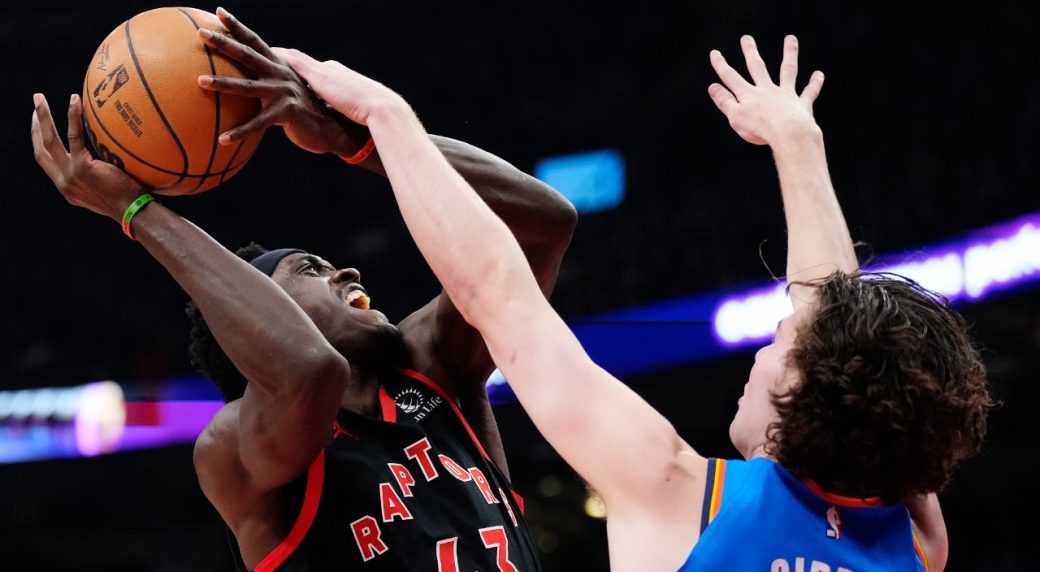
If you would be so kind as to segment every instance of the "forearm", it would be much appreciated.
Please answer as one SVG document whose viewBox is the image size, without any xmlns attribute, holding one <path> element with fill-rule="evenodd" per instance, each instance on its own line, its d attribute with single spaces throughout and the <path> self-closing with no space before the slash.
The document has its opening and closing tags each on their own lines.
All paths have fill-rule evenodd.
<svg viewBox="0 0 1040 572">
<path fill-rule="evenodd" d="M 432 134 L 431 139 L 450 164 L 472 187 L 476 193 L 509 228 L 524 251 L 530 255 L 533 249 L 554 249 L 562 251 L 568 245 L 577 220 L 577 215 L 573 206 L 556 190 L 518 169 L 508 162 L 488 152 L 463 142 Z"/>
<path fill-rule="evenodd" d="M 788 234 L 787 276 L 789 281 L 808 281 L 827 276 L 836 270 L 851 272 L 858 268 L 852 241 L 829 176 L 822 133 L 815 124 L 790 128 L 771 142 L 782 191 Z M 807 302 L 806 296 L 800 296 L 796 286 L 793 297 L 796 304 Z"/>
<path fill-rule="evenodd" d="M 325 357 L 334 351 L 311 321 L 280 287 L 246 262 L 224 248 L 200 229 L 160 204 L 154 203 L 144 209 L 134 218 L 133 225 L 137 239 L 182 287 L 198 306 L 208 326 L 224 351 L 244 376 L 264 389 L 275 392 L 296 379 L 307 379 L 308 372 L 324 366 Z"/>
<path fill-rule="evenodd" d="M 522 252 L 507 227 L 477 195 L 459 174 L 449 166 L 444 156 L 432 142 L 407 104 L 402 101 L 392 105 L 385 105 L 369 119 L 370 126 L 405 221 L 421 252 L 464 317 L 472 324 L 471 315 L 476 297 L 484 291 L 494 290 L 493 282 L 508 283 L 514 288 L 537 287 Z"/>
<path fill-rule="evenodd" d="M 560 255 L 568 246 L 577 222 L 577 214 L 574 208 L 559 192 L 535 178 L 523 172 L 508 162 L 486 151 L 458 140 L 431 134 L 430 139 L 448 162 L 501 219 L 512 232 L 524 251 L 532 260 Z M 377 151 L 361 164 L 366 169 L 385 176 L 386 172 L 380 155 Z"/>
</svg>

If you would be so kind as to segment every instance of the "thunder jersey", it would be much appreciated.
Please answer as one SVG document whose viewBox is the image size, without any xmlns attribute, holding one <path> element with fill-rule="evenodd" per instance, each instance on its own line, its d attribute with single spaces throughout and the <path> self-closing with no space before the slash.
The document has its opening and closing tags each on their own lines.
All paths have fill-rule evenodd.
<svg viewBox="0 0 1040 572">
<path fill-rule="evenodd" d="M 383 420 L 340 409 L 328 442 L 306 473 L 286 488 L 286 514 L 298 515 L 286 538 L 254 568 L 255 572 L 376 571 L 425 571 L 456 572 L 491 571 L 524 572 L 541 570 L 535 547 L 522 514 L 522 501 L 489 457 L 454 403 L 435 382 L 417 372 L 401 370 L 378 389 Z M 242 565 L 237 546 L 233 546 L 236 558 Z"/>
<path fill-rule="evenodd" d="M 927 561 L 913 532 L 908 511 L 903 504 L 887 505 L 824 493 L 813 484 L 798 480 L 776 462 L 763 458 L 748 461 L 710 459 L 701 527 L 702 535 L 679 572 L 928 572 Z"/>
</svg>

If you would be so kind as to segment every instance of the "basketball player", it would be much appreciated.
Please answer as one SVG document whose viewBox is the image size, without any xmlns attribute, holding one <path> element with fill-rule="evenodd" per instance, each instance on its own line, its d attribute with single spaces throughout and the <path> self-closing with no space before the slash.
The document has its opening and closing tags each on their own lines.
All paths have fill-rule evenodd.
<svg viewBox="0 0 1040 572">
<path fill-rule="evenodd" d="M 546 438 L 605 500 L 612 569 L 628 571 L 707 571 L 836 572 L 942 570 L 946 559 L 946 533 L 935 494 L 947 483 L 954 465 L 979 451 L 991 402 L 980 357 L 967 336 L 964 321 L 935 295 L 895 277 L 861 275 L 827 171 L 821 134 L 811 112 L 824 78 L 817 72 L 800 95 L 795 89 L 798 44 L 794 37 L 786 38 L 779 84 L 773 83 L 750 36 L 741 40 L 753 83 L 748 83 L 714 51 L 710 59 L 726 87 L 712 84 L 710 94 L 738 134 L 754 143 L 770 145 L 776 157 L 790 234 L 788 271 L 795 311 L 779 324 L 774 342 L 758 352 L 729 434 L 744 460 L 706 459 L 680 438 L 671 424 L 628 388 L 594 364 L 540 292 L 513 237 L 430 142 L 416 116 L 397 94 L 335 62 L 318 62 L 296 51 L 283 55 L 321 97 L 350 118 L 370 128 L 407 224 L 423 253 L 464 317 L 480 331 L 519 399 Z"/>
<path fill-rule="evenodd" d="M 466 323 L 449 297 L 442 294 L 395 326 L 369 304 L 369 297 L 355 268 L 336 269 L 319 256 L 293 249 L 251 252 L 247 263 L 165 206 L 153 201 L 137 211 L 128 225 L 139 242 L 189 294 L 203 318 L 195 327 L 195 353 L 228 400 L 196 442 L 195 463 L 202 489 L 229 526 L 242 565 L 251 570 L 444 570 L 540 570 L 536 549 L 524 520 L 522 502 L 511 488 L 484 384 L 494 366 L 478 332 Z M 576 212 L 557 192 L 487 153 L 453 140 L 430 138 L 440 154 L 485 197 L 528 251 L 530 267 L 548 294 L 575 226 Z M 74 94 L 69 107 L 68 150 L 58 135 L 46 99 L 36 94 L 31 134 L 38 163 L 69 202 L 119 221 L 146 189 L 115 167 L 93 159 L 84 146 L 81 103 Z M 271 71 L 281 71 L 280 91 L 263 93 L 265 119 L 282 126 L 293 141 L 313 151 L 352 155 L 366 147 L 337 123 L 286 64 L 280 64 L 258 37 L 222 11 L 221 16 L 233 36 L 224 47 L 268 54 Z M 366 161 L 379 168 L 375 154 Z M 257 80 L 260 88 L 274 80 Z"/>
</svg>

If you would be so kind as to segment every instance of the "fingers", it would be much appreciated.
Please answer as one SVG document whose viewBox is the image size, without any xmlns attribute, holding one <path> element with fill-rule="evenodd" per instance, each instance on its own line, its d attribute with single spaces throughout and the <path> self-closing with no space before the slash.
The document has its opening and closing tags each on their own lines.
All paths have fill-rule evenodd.
<svg viewBox="0 0 1040 572">
<path fill-rule="evenodd" d="M 798 52 L 799 46 L 797 38 L 793 35 L 787 35 L 784 42 L 783 57 L 779 74 L 780 87 L 794 91 L 795 87 L 798 69 Z"/>
<path fill-rule="evenodd" d="M 712 50 L 709 55 L 710 62 L 725 87 L 733 94 L 738 97 L 742 93 L 752 87 L 739 73 L 728 64 L 722 54 L 717 50 Z"/>
<path fill-rule="evenodd" d="M 735 96 L 728 90 L 718 83 L 712 83 L 708 89 L 709 95 L 719 110 L 729 118 L 730 113 L 735 107 L 739 105 Z"/>
<path fill-rule="evenodd" d="M 752 36 L 746 35 L 741 38 L 741 44 L 749 74 L 756 85 L 762 85 L 771 84 L 772 81 L 767 68 L 757 49 L 757 46 Z"/>
<path fill-rule="evenodd" d="M 314 71 L 322 64 L 310 56 L 298 50 L 275 47 L 271 50 L 276 57 L 280 58 L 285 64 L 287 64 L 303 83 L 307 84 Z"/>
<path fill-rule="evenodd" d="M 226 131 L 219 136 L 218 141 L 221 145 L 229 145 L 235 142 L 243 139 L 253 133 L 263 131 L 274 124 L 280 110 L 280 106 L 270 106 L 255 117 L 243 124 Z"/>
<path fill-rule="evenodd" d="M 247 78 L 235 78 L 223 76 L 217 76 L 201 75 L 197 80 L 200 87 L 208 90 L 254 98 L 260 98 L 269 94 L 273 88 L 270 84 Z"/>
<path fill-rule="evenodd" d="M 259 74 L 270 74 L 275 65 L 271 58 L 263 55 L 252 47 L 240 42 L 234 38 L 230 38 L 221 34 L 205 28 L 199 28 L 198 34 L 203 43 Z"/>
<path fill-rule="evenodd" d="M 74 157 L 86 153 L 86 149 L 83 134 L 83 113 L 81 101 L 78 95 L 72 94 L 70 101 L 70 105 L 68 111 L 68 127 L 67 134 L 70 153 Z"/>
<path fill-rule="evenodd" d="M 52 179 L 55 179 L 68 160 L 68 153 L 56 130 L 46 98 L 41 94 L 34 94 L 34 102 L 36 106 L 33 116 L 31 133 L 36 160 Z"/>
<path fill-rule="evenodd" d="M 217 7 L 216 14 L 221 21 L 228 29 L 232 36 L 266 58 L 273 59 L 273 54 L 270 47 L 254 32 L 243 24 L 222 7 Z"/>
<path fill-rule="evenodd" d="M 270 48 L 274 54 L 292 65 L 295 61 L 307 65 L 317 65 L 321 63 L 319 62 L 307 54 L 296 49 L 290 49 L 278 47 Z"/>
<path fill-rule="evenodd" d="M 799 97 L 803 101 L 811 106 L 815 101 L 819 95 L 824 82 L 824 73 L 818 70 L 813 72 L 808 83 Z"/>
<path fill-rule="evenodd" d="M 39 165 L 52 180 L 57 180 L 60 176 L 60 169 L 44 148 L 42 141 L 38 116 L 38 112 L 34 110 L 31 123 L 31 135 L 34 151 L 34 157 Z"/>
<path fill-rule="evenodd" d="M 316 60 L 307 54 L 295 49 L 276 48 L 272 48 L 272 51 L 294 70 L 305 82 L 309 84 L 314 82 L 316 72 L 322 68 L 322 63 Z"/>
</svg>

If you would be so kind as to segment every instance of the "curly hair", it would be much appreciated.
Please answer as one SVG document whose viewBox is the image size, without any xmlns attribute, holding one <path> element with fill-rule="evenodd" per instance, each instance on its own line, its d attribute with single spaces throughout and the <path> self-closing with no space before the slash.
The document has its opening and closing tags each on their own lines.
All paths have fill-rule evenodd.
<svg viewBox="0 0 1040 572">
<path fill-rule="evenodd" d="M 225 402 L 230 402 L 241 397 L 245 393 L 246 379 L 237 369 L 216 341 L 195 301 L 188 301 L 185 311 L 192 323 L 189 350 L 192 364 L 219 389 Z M 235 254 L 248 261 L 269 251 L 254 241 L 247 245 L 238 249 Z"/>
<path fill-rule="evenodd" d="M 798 479 L 810 479 L 827 492 L 860 498 L 880 497 L 883 503 L 902 501 L 911 495 L 942 491 L 959 462 L 979 453 L 986 433 L 988 411 L 996 405 L 989 391 L 986 373 L 963 317 L 950 308 L 948 300 L 910 280 L 893 274 L 859 273 L 847 274 L 839 271 L 820 281 L 801 284 L 815 287 L 819 302 L 813 317 L 799 328 L 785 365 L 796 372 L 799 379 L 789 390 L 772 398 L 780 419 L 770 425 L 767 450 Z"/>
</svg>

